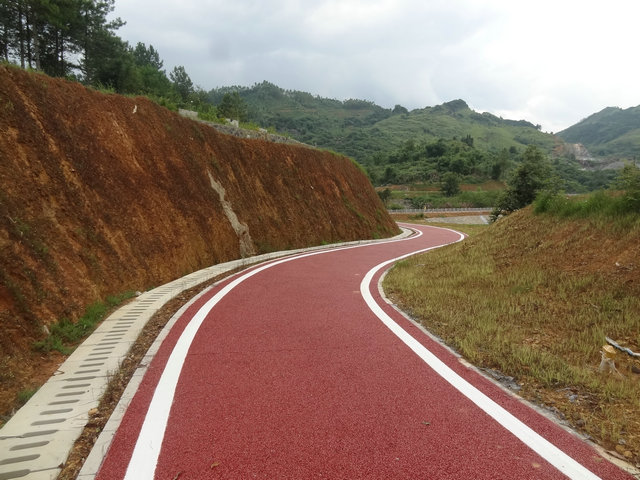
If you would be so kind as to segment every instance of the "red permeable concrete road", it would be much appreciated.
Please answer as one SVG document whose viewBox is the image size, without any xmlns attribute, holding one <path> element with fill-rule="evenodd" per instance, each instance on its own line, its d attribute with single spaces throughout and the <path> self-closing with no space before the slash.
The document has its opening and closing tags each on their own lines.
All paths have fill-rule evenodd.
<svg viewBox="0 0 640 480">
<path fill-rule="evenodd" d="M 563 474 L 459 392 L 416 355 L 374 315 L 363 299 L 359 288 L 365 273 L 379 263 L 421 249 L 454 241 L 460 236 L 448 230 L 419 226 L 424 235 L 419 238 L 348 249 L 298 258 L 268 268 L 243 281 L 216 304 L 197 332 L 182 367 L 155 470 L 156 479 L 457 479 L 461 478 L 506 479 L 566 478 Z M 632 478 L 599 456 L 595 450 L 460 363 L 458 359 L 379 299 L 385 312 L 462 377 L 595 474 L 605 479 Z M 98 479 L 123 478 L 159 378 L 179 336 L 200 307 L 233 280 L 229 279 L 212 289 L 185 312 L 162 345 L 129 408 L 99 473 Z M 376 275 L 371 290 L 378 297 Z M 129 478 L 139 478 L 134 470 Z"/>
</svg>

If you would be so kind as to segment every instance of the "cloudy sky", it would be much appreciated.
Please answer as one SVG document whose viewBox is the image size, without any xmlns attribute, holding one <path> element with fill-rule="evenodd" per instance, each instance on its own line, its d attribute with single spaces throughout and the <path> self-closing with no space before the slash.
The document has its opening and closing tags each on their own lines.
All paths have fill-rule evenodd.
<svg viewBox="0 0 640 480">
<path fill-rule="evenodd" d="M 158 49 L 167 73 L 177 65 L 183 65 L 195 84 L 208 91 L 216 86 L 249 85 L 266 80 L 284 88 L 342 100 L 350 98 L 367 99 L 390 109 L 398 103 L 412 110 L 462 98 L 476 111 L 487 111 L 508 119 L 525 119 L 542 126 L 542 130 L 557 132 L 610 105 L 626 108 L 640 104 L 639 20 L 640 1 L 631 0 L 291 0 L 115 0 L 115 14 L 128 23 L 116 33 L 133 46 L 139 41 Z"/>
</svg>

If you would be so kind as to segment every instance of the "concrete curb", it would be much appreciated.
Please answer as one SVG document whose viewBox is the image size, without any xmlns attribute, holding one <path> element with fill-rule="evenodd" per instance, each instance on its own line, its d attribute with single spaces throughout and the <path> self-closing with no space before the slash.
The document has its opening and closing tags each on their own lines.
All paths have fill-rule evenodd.
<svg viewBox="0 0 640 480">
<path fill-rule="evenodd" d="M 351 242 L 272 253 L 224 263 L 200 270 L 144 293 L 109 316 L 68 358 L 55 373 L 9 421 L 0 431 L 0 480 L 22 478 L 28 480 L 52 480 L 57 477 L 75 441 L 80 435 L 89 419 L 89 411 L 97 406 L 107 386 L 111 372 L 115 372 L 149 319 L 168 302 L 184 291 L 229 271 L 282 257 L 310 251 L 389 241 L 389 239 Z M 150 361 L 175 322 L 195 297 L 189 301 L 168 323 L 147 353 L 126 389 L 121 399 L 87 459 L 78 477 L 85 480 L 94 478 L 129 403 L 136 391 Z M 402 233 L 393 239 L 405 238 L 412 233 L 404 228 Z"/>
</svg>

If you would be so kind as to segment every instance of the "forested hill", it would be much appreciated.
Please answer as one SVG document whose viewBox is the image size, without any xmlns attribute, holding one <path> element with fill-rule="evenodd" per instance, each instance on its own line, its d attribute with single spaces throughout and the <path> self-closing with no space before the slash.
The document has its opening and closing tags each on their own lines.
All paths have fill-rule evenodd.
<svg viewBox="0 0 640 480">
<path fill-rule="evenodd" d="M 548 152 L 553 149 L 555 142 L 553 135 L 544 133 L 535 125 L 523 120 L 506 120 L 488 113 L 476 113 L 462 100 L 455 100 L 442 105 L 409 111 L 401 105 L 397 105 L 392 109 L 384 108 L 369 101 L 351 99 L 344 101 L 319 97 L 306 92 L 285 90 L 267 81 L 250 87 L 226 87 L 212 90 L 208 95 L 213 104 L 219 105 L 226 94 L 237 92 L 246 105 L 246 119 L 263 127 L 272 127 L 308 144 L 331 149 L 348 155 L 365 165 L 371 164 L 375 156 L 389 154 L 409 142 L 427 142 L 439 139 L 472 138 L 476 147 L 482 150 L 496 152 L 513 147 L 523 150 L 528 145 L 533 144 Z"/>
<path fill-rule="evenodd" d="M 613 107 L 608 107 L 557 134 L 568 143 L 580 143 L 587 147 L 592 155 L 600 157 L 606 157 L 620 159 L 633 159 L 637 161 L 640 159 L 640 106 L 624 109 Z"/>
</svg>

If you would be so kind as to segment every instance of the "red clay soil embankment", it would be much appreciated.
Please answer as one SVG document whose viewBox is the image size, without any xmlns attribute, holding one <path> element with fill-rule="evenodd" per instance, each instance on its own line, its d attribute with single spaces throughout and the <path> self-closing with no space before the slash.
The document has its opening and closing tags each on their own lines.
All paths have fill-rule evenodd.
<svg viewBox="0 0 640 480">
<path fill-rule="evenodd" d="M 182 117 L 143 98 L 106 95 L 73 83 L 0 65 L 0 332 L 0 409 L 18 391 L 27 387 L 37 369 L 32 344 L 43 337 L 43 327 L 64 317 L 75 320 L 88 304 L 128 290 L 144 290 L 210 265 L 258 253 L 341 241 L 392 236 L 397 230 L 365 175 L 347 158 L 309 148 L 226 136 L 207 126 Z"/>
</svg>

